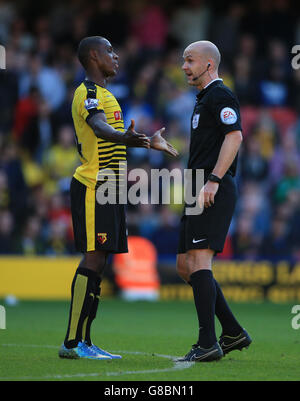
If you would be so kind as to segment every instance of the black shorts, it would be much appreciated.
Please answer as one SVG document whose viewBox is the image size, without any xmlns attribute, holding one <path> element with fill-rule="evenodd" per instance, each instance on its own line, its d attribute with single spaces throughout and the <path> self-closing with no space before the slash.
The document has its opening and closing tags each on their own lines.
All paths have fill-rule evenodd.
<svg viewBox="0 0 300 401">
<path fill-rule="evenodd" d="M 127 235 L 125 211 L 125 205 L 121 204 L 108 204 L 102 205 L 97 202 L 96 197 L 96 190 L 90 188 L 84 185 L 73 177 L 70 189 L 71 205 L 71 209 L 76 250 L 84 253 L 89 251 L 100 250 L 106 251 L 110 253 L 124 253 L 128 252 L 127 241 Z"/>
<path fill-rule="evenodd" d="M 223 177 L 214 200 L 214 205 L 204 209 L 202 213 L 197 215 L 187 215 L 184 213 L 181 219 L 179 237 L 178 254 L 186 253 L 188 250 L 197 249 L 212 249 L 217 253 L 222 252 L 233 214 L 237 198 L 237 190 L 234 178 L 231 175 L 227 174 Z"/>
</svg>

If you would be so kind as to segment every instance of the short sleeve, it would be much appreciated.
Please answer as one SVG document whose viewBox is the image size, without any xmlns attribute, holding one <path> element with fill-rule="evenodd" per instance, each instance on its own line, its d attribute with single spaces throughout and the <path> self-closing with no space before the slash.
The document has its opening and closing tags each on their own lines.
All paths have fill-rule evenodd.
<svg viewBox="0 0 300 401">
<path fill-rule="evenodd" d="M 238 101 L 234 95 L 221 88 L 216 88 L 212 93 L 210 98 L 209 105 L 210 110 L 214 116 L 217 125 L 221 132 L 224 136 L 229 133 L 233 131 L 242 131 L 240 114 L 240 110 Z"/>
<path fill-rule="evenodd" d="M 96 87 L 92 88 L 87 88 L 87 90 L 82 93 L 79 100 L 79 114 L 86 120 L 93 115 L 98 113 L 100 112 L 104 112 L 103 97 L 101 94 L 100 90 Z"/>
</svg>

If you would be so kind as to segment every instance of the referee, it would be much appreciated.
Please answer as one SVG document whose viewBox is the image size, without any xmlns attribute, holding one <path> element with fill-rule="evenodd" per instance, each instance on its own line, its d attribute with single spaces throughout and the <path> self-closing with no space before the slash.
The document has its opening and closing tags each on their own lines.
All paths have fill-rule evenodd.
<svg viewBox="0 0 300 401">
<path fill-rule="evenodd" d="M 191 44 L 185 49 L 183 55 L 184 63 L 182 68 L 187 77 L 188 84 L 195 87 L 199 90 L 191 121 L 191 135 L 188 168 L 194 172 L 198 169 L 204 170 L 204 180 L 205 184 L 198 195 L 198 202 L 203 212 L 197 215 L 189 215 L 185 211 L 181 220 L 177 262 L 177 271 L 180 277 L 192 286 L 199 325 L 199 332 L 198 341 L 187 354 L 177 361 L 207 361 L 218 360 L 225 354 L 236 349 L 241 349 L 250 345 L 251 340 L 248 334 L 239 324 L 233 315 L 212 272 L 212 260 L 214 255 L 222 251 L 234 210 L 237 197 L 237 191 L 234 177 L 236 172 L 237 156 L 242 140 L 240 113 L 238 100 L 229 88 L 224 85 L 217 73 L 221 58 L 218 48 L 212 43 L 208 41 L 199 41 Z M 222 327 L 222 333 L 218 343 L 215 331 L 215 314 L 218 318 Z M 193 174 L 193 188 L 195 185 L 195 174 Z"/>
</svg>

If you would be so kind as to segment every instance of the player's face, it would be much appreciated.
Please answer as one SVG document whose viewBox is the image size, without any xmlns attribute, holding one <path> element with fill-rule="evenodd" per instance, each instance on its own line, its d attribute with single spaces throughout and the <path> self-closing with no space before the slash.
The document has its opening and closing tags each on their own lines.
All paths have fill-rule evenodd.
<svg viewBox="0 0 300 401">
<path fill-rule="evenodd" d="M 100 46 L 99 51 L 99 55 L 97 65 L 98 63 L 98 67 L 104 75 L 106 77 L 112 77 L 116 75 L 119 67 L 118 60 L 118 56 L 114 51 L 112 46 L 109 41 L 105 40 Z"/>
<path fill-rule="evenodd" d="M 197 86 L 199 83 L 199 81 L 195 79 L 205 70 L 205 61 L 203 57 L 197 53 L 191 50 L 187 49 L 184 53 L 183 56 L 184 62 L 182 66 L 182 70 L 185 72 L 188 82 L 189 85 Z"/>
</svg>

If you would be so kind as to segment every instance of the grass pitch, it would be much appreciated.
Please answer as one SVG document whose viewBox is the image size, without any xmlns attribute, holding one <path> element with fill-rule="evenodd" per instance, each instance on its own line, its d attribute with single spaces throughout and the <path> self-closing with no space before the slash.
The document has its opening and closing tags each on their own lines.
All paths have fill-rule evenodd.
<svg viewBox="0 0 300 401">
<path fill-rule="evenodd" d="M 0 380 L 49 381 L 85 380 L 108 381 L 264 381 L 300 380 L 300 331 L 292 328 L 292 304 L 273 304 L 269 303 L 247 304 L 231 304 L 232 309 L 254 341 L 248 350 L 234 351 L 218 362 L 182 364 L 173 362 L 172 357 L 185 355 L 197 338 L 197 319 L 194 304 L 186 301 L 140 302 L 130 303 L 115 299 L 102 299 L 97 318 L 93 325 L 93 342 L 106 350 L 122 354 L 122 360 L 97 361 L 93 360 L 64 360 L 58 358 L 58 349 L 64 338 L 67 323 L 69 306 L 68 302 L 34 302 L 22 301 L 15 307 L 6 306 L 6 330 L 0 330 Z M 217 321 L 217 334 L 220 335 L 220 327 Z"/>
</svg>

